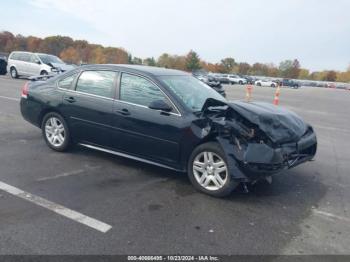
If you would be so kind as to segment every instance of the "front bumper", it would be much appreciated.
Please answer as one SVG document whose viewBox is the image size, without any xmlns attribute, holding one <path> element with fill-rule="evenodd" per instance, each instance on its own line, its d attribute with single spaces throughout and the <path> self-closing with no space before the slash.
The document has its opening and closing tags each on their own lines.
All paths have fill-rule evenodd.
<svg viewBox="0 0 350 262">
<path fill-rule="evenodd" d="M 301 139 L 297 142 L 283 144 L 276 148 L 271 148 L 264 144 L 250 144 L 246 151 L 244 160 L 241 166 L 247 176 L 251 180 L 255 180 L 261 178 L 261 176 L 268 176 L 279 172 L 283 170 L 290 169 L 313 159 L 317 150 L 317 138 L 311 126 Z"/>
<path fill-rule="evenodd" d="M 314 158 L 317 150 L 317 139 L 313 130 L 311 126 L 299 141 L 295 142 L 286 143 L 273 148 L 265 144 L 251 143 L 240 149 L 237 147 L 230 144 L 230 149 L 227 143 L 222 140 L 220 142 L 226 152 L 228 159 L 230 170 L 233 178 L 245 182 L 249 182 L 258 180 L 297 166 Z"/>
</svg>

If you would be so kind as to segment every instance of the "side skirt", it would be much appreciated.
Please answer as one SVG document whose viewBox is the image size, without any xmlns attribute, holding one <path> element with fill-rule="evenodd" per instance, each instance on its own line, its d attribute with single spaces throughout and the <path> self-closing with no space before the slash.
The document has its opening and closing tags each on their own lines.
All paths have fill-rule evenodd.
<svg viewBox="0 0 350 262">
<path fill-rule="evenodd" d="M 182 170 L 178 169 L 165 165 L 152 161 L 138 157 L 112 150 L 92 145 L 81 143 L 78 144 L 81 145 L 81 146 L 92 149 L 104 152 L 123 157 L 131 159 L 145 163 L 157 166 L 164 168 L 169 169 L 180 172 L 185 172 Z"/>
</svg>

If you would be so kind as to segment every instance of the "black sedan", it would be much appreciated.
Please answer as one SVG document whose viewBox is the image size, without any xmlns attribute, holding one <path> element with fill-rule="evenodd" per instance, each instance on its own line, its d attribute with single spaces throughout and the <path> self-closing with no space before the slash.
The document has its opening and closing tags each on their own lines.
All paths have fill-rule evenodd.
<svg viewBox="0 0 350 262">
<path fill-rule="evenodd" d="M 188 173 L 190 180 L 197 189 L 208 194 L 219 197 L 228 195 L 239 184 L 270 178 L 271 175 L 312 159 L 316 152 L 316 137 L 313 129 L 295 114 L 279 107 L 265 103 L 229 102 L 215 91 L 192 76 L 181 71 L 152 67 L 129 65 L 92 65 L 80 67 L 69 72 L 47 79 L 49 76 L 34 78 L 23 87 L 20 105 L 22 115 L 26 120 L 40 128 L 48 146 L 57 151 L 64 151 L 75 144 L 175 170 Z"/>
</svg>

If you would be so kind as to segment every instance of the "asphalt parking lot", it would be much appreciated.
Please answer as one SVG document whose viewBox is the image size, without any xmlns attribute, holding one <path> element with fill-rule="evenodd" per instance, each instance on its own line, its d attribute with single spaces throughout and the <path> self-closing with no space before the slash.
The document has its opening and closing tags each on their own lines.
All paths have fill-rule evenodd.
<svg viewBox="0 0 350 262">
<path fill-rule="evenodd" d="M 307 163 L 275 177 L 272 184 L 260 183 L 250 187 L 250 193 L 245 194 L 240 190 L 235 191 L 229 198 L 217 199 L 195 192 L 186 175 L 115 156 L 78 147 L 67 153 L 58 153 L 49 149 L 42 138 L 40 130 L 23 120 L 19 111 L 19 94 L 25 80 L 13 80 L 1 75 L 0 80 L 0 182 L 20 189 L 26 192 L 109 225 L 110 229 L 104 233 L 24 199 L 26 195 L 19 197 L 0 189 L 0 254 L 295 254 L 350 254 L 350 117 L 348 110 L 350 99 L 350 91 L 318 88 L 281 89 L 280 105 L 293 110 L 314 126 L 318 136 L 318 152 L 315 161 Z M 267 87 L 254 87 L 252 99 L 272 102 L 274 89 Z M 245 91 L 243 86 L 225 86 L 228 99 L 244 99 Z"/>
</svg>

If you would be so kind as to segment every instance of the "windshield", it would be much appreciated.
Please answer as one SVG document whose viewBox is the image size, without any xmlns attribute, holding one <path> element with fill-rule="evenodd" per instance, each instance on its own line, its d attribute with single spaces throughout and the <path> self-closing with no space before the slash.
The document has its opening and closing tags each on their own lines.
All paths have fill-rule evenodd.
<svg viewBox="0 0 350 262">
<path fill-rule="evenodd" d="M 38 54 L 40 55 L 38 55 L 40 59 L 41 59 L 44 64 L 55 63 L 60 64 L 64 64 L 64 62 L 57 57 L 52 55 Z"/>
<path fill-rule="evenodd" d="M 197 79 L 191 76 L 185 76 L 162 76 L 158 77 L 162 83 L 166 85 L 177 97 L 181 99 L 184 104 L 193 112 L 200 111 L 202 108 L 205 102 L 208 98 L 213 98 L 225 102 L 227 101 L 218 93 L 210 87 Z"/>
</svg>

